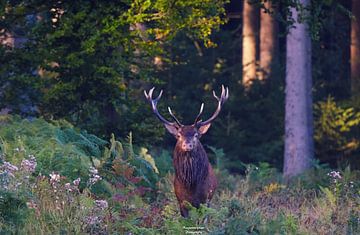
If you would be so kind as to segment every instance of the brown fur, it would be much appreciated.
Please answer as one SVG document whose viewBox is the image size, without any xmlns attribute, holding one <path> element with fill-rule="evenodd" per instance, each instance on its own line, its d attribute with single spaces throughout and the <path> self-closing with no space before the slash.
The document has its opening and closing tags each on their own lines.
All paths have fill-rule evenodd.
<svg viewBox="0 0 360 235">
<path fill-rule="evenodd" d="M 152 95 L 155 88 L 150 89 L 148 92 L 144 91 L 145 98 L 151 103 L 152 110 L 157 117 L 165 126 L 168 131 L 177 138 L 177 143 L 174 151 L 173 162 L 175 170 L 175 176 L 174 183 L 175 193 L 179 203 L 182 216 L 187 217 L 188 215 L 188 210 L 186 207 L 186 201 L 190 203 L 195 207 L 199 207 L 201 203 L 209 203 L 217 186 L 217 181 L 205 151 L 199 140 L 200 137 L 207 132 L 211 125 L 211 123 L 219 114 L 222 106 L 229 96 L 229 90 L 222 85 L 221 88 L 221 95 L 219 98 L 213 90 L 213 95 L 218 102 L 217 108 L 212 116 L 205 121 L 199 120 L 203 111 L 204 104 L 201 105 L 199 113 L 196 118 L 193 125 L 182 125 L 172 112 L 170 108 L 168 108 L 170 116 L 174 119 L 174 123 L 165 119 L 159 112 L 156 106 L 162 94 L 162 89 L 157 98 L 153 99 Z"/>
<path fill-rule="evenodd" d="M 187 132 L 196 131 L 196 128 L 192 126 L 185 126 L 182 131 L 181 136 L 183 138 L 179 138 L 174 151 L 173 162 L 175 170 L 175 176 L 174 183 L 175 193 L 180 206 L 181 216 L 188 217 L 188 211 L 186 207 L 186 201 L 190 203 L 194 207 L 198 208 L 201 203 L 209 203 L 217 186 L 217 181 L 212 168 L 205 151 L 199 140 L 196 137 L 194 148 L 190 151 L 184 151 L 181 146 L 183 142 L 188 140 L 189 138 L 193 138 L 193 134 Z"/>
</svg>

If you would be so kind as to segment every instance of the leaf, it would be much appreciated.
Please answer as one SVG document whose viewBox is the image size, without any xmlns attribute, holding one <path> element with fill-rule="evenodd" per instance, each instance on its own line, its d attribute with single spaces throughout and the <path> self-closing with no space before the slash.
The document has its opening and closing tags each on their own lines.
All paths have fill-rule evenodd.
<svg viewBox="0 0 360 235">
<path fill-rule="evenodd" d="M 157 167 L 155 161 L 151 155 L 149 154 L 147 149 L 143 147 L 141 147 L 140 151 L 139 156 L 143 158 L 150 164 L 152 168 L 155 172 L 155 173 L 159 174 L 158 168 Z"/>
<path fill-rule="evenodd" d="M 320 186 L 320 190 L 324 193 L 331 206 L 334 207 L 336 206 L 336 201 L 337 201 L 336 197 L 329 188 Z"/>
</svg>

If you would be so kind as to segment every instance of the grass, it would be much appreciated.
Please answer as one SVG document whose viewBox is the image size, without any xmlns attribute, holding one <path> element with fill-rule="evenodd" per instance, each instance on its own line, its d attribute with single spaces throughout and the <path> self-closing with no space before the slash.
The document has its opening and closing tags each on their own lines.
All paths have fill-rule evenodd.
<svg viewBox="0 0 360 235">
<path fill-rule="evenodd" d="M 187 233 L 210 234 L 360 234 L 360 197 L 359 172 L 347 168 L 337 171 L 322 167 L 311 170 L 285 184 L 277 171 L 268 164 L 247 165 L 246 175 L 231 175 L 225 170 L 216 169 L 219 186 L 209 208 L 202 205 L 199 209 L 190 207 L 190 218 L 185 219 L 180 216 L 172 184 L 173 179 L 172 166 L 164 162 L 170 161 L 170 154 L 166 150 L 153 157 L 144 149 L 132 145 L 131 136 L 127 142 L 121 143 L 113 137 L 107 142 L 77 130 L 65 123 L 48 123 L 40 119 L 31 122 L 12 117 L 2 120 L 0 132 L 1 139 L 0 188 L 0 234 L 183 234 Z"/>
</svg>

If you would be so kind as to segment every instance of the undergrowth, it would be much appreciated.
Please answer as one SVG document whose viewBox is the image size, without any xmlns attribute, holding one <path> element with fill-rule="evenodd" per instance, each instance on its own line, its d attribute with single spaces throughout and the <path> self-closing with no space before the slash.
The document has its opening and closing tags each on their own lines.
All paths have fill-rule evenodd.
<svg viewBox="0 0 360 235">
<path fill-rule="evenodd" d="M 163 150 L 151 155 L 146 148 L 133 146 L 131 133 L 126 140 L 120 141 L 113 136 L 107 141 L 77 129 L 63 121 L 49 123 L 41 119 L 25 120 L 15 117 L 1 116 L 0 125 L 0 234 L 199 234 L 360 234 L 360 196 L 359 173 L 346 168 L 335 171 L 320 165 L 290 182 L 284 183 L 279 173 L 267 163 L 246 166 L 246 175 L 231 175 L 221 167 L 221 158 L 225 156 L 222 151 L 210 147 L 217 166 L 216 170 L 219 186 L 210 207 L 202 206 L 198 209 L 189 206 L 191 217 L 184 219 L 180 215 L 172 184 L 173 176 L 170 152 Z"/>
</svg>

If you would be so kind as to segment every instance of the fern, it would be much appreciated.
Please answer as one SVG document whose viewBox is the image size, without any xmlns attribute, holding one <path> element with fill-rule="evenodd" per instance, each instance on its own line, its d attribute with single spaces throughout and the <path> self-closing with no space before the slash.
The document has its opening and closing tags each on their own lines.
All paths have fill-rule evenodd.
<svg viewBox="0 0 360 235">
<path fill-rule="evenodd" d="M 335 194 L 328 188 L 326 187 L 321 187 L 320 185 L 320 190 L 325 194 L 326 198 L 329 203 L 329 205 L 333 208 L 337 207 L 336 206 L 337 199 Z"/>
<path fill-rule="evenodd" d="M 15 116 L 8 119 L 6 124 L 0 130 L 0 139 L 1 143 L 0 154 L 5 156 L 6 160 L 17 163 L 27 155 L 31 154 L 36 156 L 38 163 L 37 171 L 46 175 L 53 171 L 57 171 L 71 179 L 80 177 L 86 180 L 88 176 L 88 168 L 93 164 L 92 157 L 101 158 L 103 154 L 107 142 L 93 135 L 83 132 L 78 131 L 65 121 L 61 121 L 50 123 L 40 118 L 31 120 L 23 120 Z"/>
</svg>

